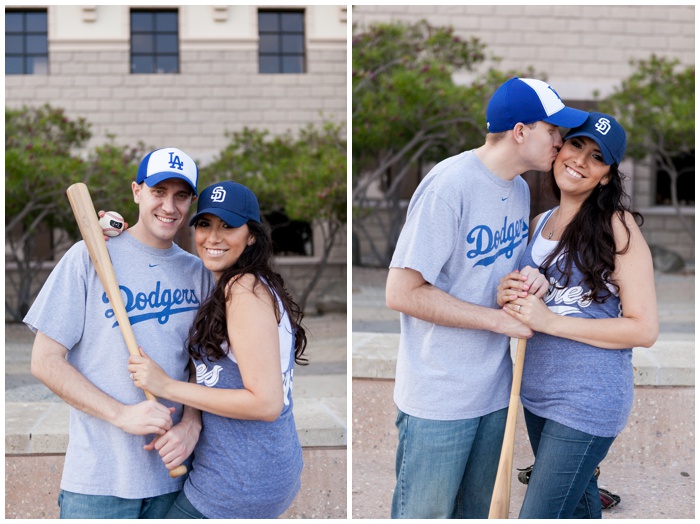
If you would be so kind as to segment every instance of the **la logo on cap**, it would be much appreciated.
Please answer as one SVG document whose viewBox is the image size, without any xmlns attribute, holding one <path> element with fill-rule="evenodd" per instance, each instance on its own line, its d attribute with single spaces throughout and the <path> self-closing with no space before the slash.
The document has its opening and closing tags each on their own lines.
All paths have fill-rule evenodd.
<svg viewBox="0 0 700 524">
<path fill-rule="evenodd" d="M 551 86 L 541 80 L 533 79 L 519 79 L 533 89 L 537 96 L 547 116 L 551 116 L 566 107 L 565 106 L 558 94 Z"/>
<path fill-rule="evenodd" d="M 170 157 L 169 161 L 170 167 L 174 169 L 176 168 L 181 171 L 183 170 L 184 163 L 180 160 L 179 156 L 173 151 L 169 151 L 169 155 Z"/>
</svg>

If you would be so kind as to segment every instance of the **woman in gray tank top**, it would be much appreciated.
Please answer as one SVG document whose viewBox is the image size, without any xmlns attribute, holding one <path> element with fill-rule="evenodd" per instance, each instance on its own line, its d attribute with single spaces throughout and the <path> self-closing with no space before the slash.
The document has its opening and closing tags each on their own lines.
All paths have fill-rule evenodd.
<svg viewBox="0 0 700 524">
<path fill-rule="evenodd" d="M 626 147 L 625 131 L 612 116 L 591 112 L 585 123 L 569 132 L 555 161 L 549 179 L 561 205 L 533 219 L 530 229 L 533 234 L 519 265 L 522 271 L 506 275 L 499 286 L 498 301 L 504 310 L 531 328 L 535 334 L 528 342 L 520 394 L 535 461 L 519 518 L 601 518 L 601 505 L 595 470 L 626 423 L 633 402 L 632 348 L 652 346 L 658 334 L 658 318 L 651 254 L 639 228 L 642 216 L 628 208 L 618 168 Z M 543 275 L 549 290 L 542 300 L 527 292 L 528 284 L 534 288 L 542 283 Z"/>
<path fill-rule="evenodd" d="M 195 407 L 202 411 L 202 430 L 193 455 L 192 471 L 166 518 L 277 518 L 288 508 L 299 490 L 303 460 L 293 415 L 292 386 L 294 365 L 307 363 L 302 356 L 306 345 L 306 334 L 301 324 L 302 312 L 287 291 L 282 278 L 271 266 L 272 245 L 269 233 L 261 224 L 257 199 L 249 188 L 227 180 L 204 189 L 199 197 L 197 212 L 189 225 L 195 225 L 195 242 L 199 256 L 217 280 L 212 293 L 200 308 L 190 331 L 187 347 L 196 367 L 197 384 L 172 380 L 147 356 L 131 358 L 129 368 L 136 384 L 157 396 Z"/>
</svg>

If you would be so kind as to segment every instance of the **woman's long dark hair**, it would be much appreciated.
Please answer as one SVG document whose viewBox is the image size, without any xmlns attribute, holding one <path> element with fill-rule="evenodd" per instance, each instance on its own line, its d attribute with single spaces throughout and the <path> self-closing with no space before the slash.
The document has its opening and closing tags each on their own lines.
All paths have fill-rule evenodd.
<svg viewBox="0 0 700 524">
<path fill-rule="evenodd" d="M 302 357 L 307 343 L 306 333 L 301 323 L 303 316 L 301 309 L 288 292 L 281 276 L 272 267 L 272 242 L 268 228 L 254 221 L 247 222 L 250 233 L 257 239 L 253 244 L 246 247 L 234 265 L 224 270 L 210 295 L 201 306 L 190 329 L 187 348 L 191 357 L 200 359 L 204 356 L 211 360 L 218 360 L 226 356 L 221 344 L 229 343 L 226 319 L 226 305 L 230 292 L 229 282 L 239 276 L 248 273 L 254 275 L 255 279 L 254 287 L 261 284 L 261 279 L 265 288 L 270 295 L 275 309 L 276 317 L 278 324 L 282 317 L 275 294 L 280 300 L 289 317 L 295 339 L 295 363 L 302 365 L 308 364 L 308 360 Z"/>
<path fill-rule="evenodd" d="M 619 287 L 613 280 L 612 276 L 615 270 L 615 257 L 619 254 L 624 254 L 629 249 L 630 231 L 625 221 L 625 212 L 631 213 L 636 223 L 641 226 L 643 222 L 642 214 L 630 209 L 628 204 L 629 198 L 623 187 L 624 176 L 619 170 L 617 164 L 612 164 L 610 168 L 608 184 L 598 185 L 583 203 L 580 209 L 566 227 L 556 248 L 546 259 L 539 268 L 547 276 L 547 270 L 556 259 L 556 268 L 565 275 L 565 282 L 558 283 L 563 287 L 568 286 L 573 264 L 583 273 L 583 282 L 591 291 L 591 298 L 600 304 L 612 295 L 607 285 L 613 286 L 619 293 Z M 612 220 L 617 213 L 627 233 L 627 242 L 619 250 L 615 243 Z M 545 179 L 558 202 L 562 196 L 554 178 L 553 170 Z M 566 256 L 557 259 L 563 252 Z"/>
</svg>

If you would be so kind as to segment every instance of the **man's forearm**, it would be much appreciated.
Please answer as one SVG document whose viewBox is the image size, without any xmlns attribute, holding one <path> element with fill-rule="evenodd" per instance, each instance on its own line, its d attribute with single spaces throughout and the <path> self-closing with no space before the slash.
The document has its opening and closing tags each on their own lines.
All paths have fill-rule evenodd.
<svg viewBox="0 0 700 524">
<path fill-rule="evenodd" d="M 442 326 L 468 329 L 497 331 L 497 314 L 499 310 L 477 305 L 463 301 L 436 287 L 427 282 L 407 292 L 399 303 L 394 304 L 396 310 L 413 317 Z"/>
<path fill-rule="evenodd" d="M 162 434 L 172 426 L 171 410 L 159 403 L 145 400 L 135 405 L 126 405 L 113 398 L 101 390 L 87 378 L 66 359 L 68 349 L 41 332 L 37 333 L 32 351 L 31 366 L 32 374 L 40 380 L 69 405 L 89 415 L 105 421 L 128 433 L 136 435 Z"/>
<path fill-rule="evenodd" d="M 32 361 L 32 373 L 53 392 L 69 405 L 87 414 L 108 422 L 114 424 L 123 405 L 102 391 L 89 381 L 64 358 L 57 356 L 48 356 L 39 362 Z"/>
<path fill-rule="evenodd" d="M 490 331 L 518 338 L 531 338 L 532 332 L 529 328 L 500 309 L 486 307 L 467 302 L 459 299 L 425 281 L 420 273 L 408 268 L 391 268 L 387 279 L 386 302 L 389 308 L 428 322 L 447 327 Z"/>
<path fill-rule="evenodd" d="M 183 414 L 181 422 L 188 425 L 197 432 L 197 439 L 202 426 L 201 419 L 201 411 L 193 407 L 187 405 L 183 405 Z M 189 383 L 196 383 L 196 368 L 191 360 L 189 363 Z"/>
</svg>

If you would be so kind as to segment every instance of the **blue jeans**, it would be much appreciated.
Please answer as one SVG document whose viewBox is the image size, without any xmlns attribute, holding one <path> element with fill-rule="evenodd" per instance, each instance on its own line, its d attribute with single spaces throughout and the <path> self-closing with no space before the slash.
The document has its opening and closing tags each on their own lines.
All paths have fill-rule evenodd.
<svg viewBox="0 0 700 524">
<path fill-rule="evenodd" d="M 568 427 L 548 419 L 538 417 L 525 409 L 524 413 L 529 437 L 535 460 L 519 518 L 558 519 L 563 518 L 602 519 L 600 496 L 594 472 L 596 468 L 605 457 L 615 438 L 597 437 Z"/>
<path fill-rule="evenodd" d="M 184 489 L 177 498 L 165 518 L 168 519 L 205 519 L 207 518 L 192 505 L 185 495 Z"/>
<path fill-rule="evenodd" d="M 396 471 L 397 481 L 393 498 L 391 514 L 392 518 L 487 518 L 503 439 L 507 409 L 503 409 L 475 419 L 448 421 L 429 420 L 407 415 L 399 410 L 396 425 L 399 431 L 399 441 L 396 459 Z"/>
<path fill-rule="evenodd" d="M 60 490 L 58 500 L 61 519 L 163 519 L 175 500 L 179 492 L 174 492 L 160 496 L 143 499 L 125 499 L 112 496 L 86 495 Z"/>
</svg>

